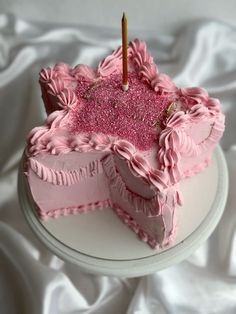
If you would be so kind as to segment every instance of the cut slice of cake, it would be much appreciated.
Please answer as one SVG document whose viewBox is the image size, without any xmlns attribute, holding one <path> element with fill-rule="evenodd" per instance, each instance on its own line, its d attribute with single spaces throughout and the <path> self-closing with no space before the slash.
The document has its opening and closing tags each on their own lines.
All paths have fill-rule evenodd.
<svg viewBox="0 0 236 314">
<path fill-rule="evenodd" d="M 213 149 L 223 134 L 224 128 L 224 117 L 220 110 L 220 105 L 217 99 L 210 98 L 205 90 L 197 87 L 178 89 L 166 74 L 159 73 L 143 41 L 135 40 L 129 44 L 128 52 L 129 70 L 129 89 L 125 92 L 121 88 L 122 74 L 122 52 L 120 47 L 102 61 L 95 71 L 86 65 L 78 65 L 72 69 L 66 64 L 58 64 L 53 68 L 43 69 L 40 74 L 40 83 L 44 102 L 48 117 L 44 125 L 33 129 L 29 135 L 25 158 L 25 167 L 31 192 L 41 218 L 53 217 L 109 207 L 114 209 L 120 218 L 146 242 L 153 248 L 158 248 L 169 244 L 174 240 L 176 223 L 175 216 L 177 205 L 182 205 L 178 185 L 179 181 L 204 169 L 210 161 Z"/>
</svg>

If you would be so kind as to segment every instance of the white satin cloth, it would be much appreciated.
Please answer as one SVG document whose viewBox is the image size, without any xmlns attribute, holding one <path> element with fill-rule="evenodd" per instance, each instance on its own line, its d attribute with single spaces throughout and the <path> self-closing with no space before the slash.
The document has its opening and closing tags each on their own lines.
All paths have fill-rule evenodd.
<svg viewBox="0 0 236 314">
<path fill-rule="evenodd" d="M 146 41 L 160 70 L 169 74 L 178 86 L 204 86 L 212 96 L 220 99 L 226 116 L 226 129 L 222 144 L 228 163 L 230 178 L 230 188 L 228 202 L 222 219 L 210 239 L 188 259 L 172 267 L 145 277 L 130 279 L 121 279 L 113 277 L 97 276 L 81 272 L 79 268 L 64 262 L 49 252 L 37 239 L 25 222 L 18 203 L 16 187 L 17 169 L 27 134 L 32 127 L 41 124 L 45 116 L 38 83 L 38 73 L 41 67 L 49 66 L 58 61 L 63 61 L 73 66 L 80 62 L 94 66 L 105 56 L 120 43 L 120 34 L 109 29 L 62 27 L 25 22 L 12 16 L 0 15 L 0 128 L 1 132 L 0 149 L 1 166 L 0 175 L 0 314 L 57 314 L 61 313 L 118 314 L 236 314 L 236 195 L 235 191 L 236 181 L 236 104 L 236 28 L 214 21 L 200 21 L 188 25 L 174 36 L 159 36 L 157 31 L 129 34 L 130 38 L 137 37 Z"/>
</svg>

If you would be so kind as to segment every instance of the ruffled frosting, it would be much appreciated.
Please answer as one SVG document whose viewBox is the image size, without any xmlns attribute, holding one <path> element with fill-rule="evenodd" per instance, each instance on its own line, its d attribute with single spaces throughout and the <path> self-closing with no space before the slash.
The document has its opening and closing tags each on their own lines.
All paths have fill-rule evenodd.
<svg viewBox="0 0 236 314">
<path fill-rule="evenodd" d="M 96 71 L 99 77 L 107 77 L 111 75 L 112 74 L 121 73 L 122 54 L 122 48 L 120 45 L 113 53 L 102 60 L 99 64 Z M 129 55 L 129 50 L 128 53 Z"/>
<path fill-rule="evenodd" d="M 77 79 L 81 77 L 82 76 L 85 80 L 92 81 L 96 79 L 96 74 L 94 70 L 90 67 L 86 65 L 80 64 L 76 65 L 71 71 L 71 75 L 75 78 Z"/>
<path fill-rule="evenodd" d="M 155 189 L 160 191 L 166 188 L 168 180 L 167 173 L 156 169 L 152 169 L 145 159 L 141 155 L 140 153 L 136 151 L 135 147 L 130 143 L 126 141 L 118 141 L 114 143 L 112 149 L 120 158 L 125 159 L 130 169 L 134 176 L 141 177 L 146 181 Z"/>
<path fill-rule="evenodd" d="M 191 87 L 187 88 L 182 88 L 178 89 L 177 94 L 180 99 L 185 107 L 187 110 L 196 104 L 201 104 L 206 105 L 209 100 L 209 96 L 206 90 L 200 87 Z"/>
<path fill-rule="evenodd" d="M 77 170 L 58 170 L 50 168 L 44 165 L 40 162 L 34 158 L 30 158 L 29 163 L 30 167 L 33 171 L 41 180 L 45 181 L 54 185 L 65 186 L 69 186 L 73 184 L 75 184 L 81 181 L 95 176 L 102 172 L 101 164 L 99 160 L 95 160 Z"/>
<path fill-rule="evenodd" d="M 114 190 L 119 192 L 120 197 L 124 200 L 130 203 L 136 212 L 141 212 L 150 217 L 158 216 L 163 214 L 163 210 L 166 204 L 167 198 L 167 193 L 162 187 L 162 191 L 159 191 L 154 197 L 150 199 L 146 199 L 134 193 L 127 189 L 126 185 L 122 178 L 116 170 L 114 159 L 112 155 L 108 155 L 102 159 L 102 164 L 103 162 L 104 171 L 107 177 L 109 183 L 110 189 L 114 189 Z M 172 197 L 172 205 L 180 204 L 180 199 L 176 197 L 178 194 L 177 190 L 173 190 Z"/>
<path fill-rule="evenodd" d="M 146 43 L 137 39 L 130 43 L 129 49 L 130 53 L 130 58 L 132 61 L 142 80 L 150 84 L 153 89 L 157 92 L 162 93 L 160 94 L 167 93 L 173 93 L 177 91 L 177 88 L 173 82 L 170 77 L 165 74 L 159 72 L 150 54 L 147 50 Z"/>
</svg>

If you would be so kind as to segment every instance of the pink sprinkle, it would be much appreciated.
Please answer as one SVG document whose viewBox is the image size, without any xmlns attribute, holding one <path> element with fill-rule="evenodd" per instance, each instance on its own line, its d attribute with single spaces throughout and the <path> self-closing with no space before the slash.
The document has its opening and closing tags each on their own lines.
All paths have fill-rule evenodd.
<svg viewBox="0 0 236 314">
<path fill-rule="evenodd" d="M 141 150 L 147 150 L 152 147 L 154 141 L 157 133 L 156 129 L 153 125 L 157 120 L 161 121 L 165 112 L 171 101 L 171 97 L 161 95 L 154 91 L 147 83 L 143 82 L 138 78 L 136 73 L 129 73 L 129 88 L 127 92 L 123 91 L 121 86 L 122 78 L 120 74 L 113 75 L 108 78 L 100 80 L 91 84 L 80 78 L 78 82 L 76 93 L 79 100 L 79 105 L 74 111 L 70 110 L 69 123 L 70 131 L 74 133 L 87 132 L 101 133 L 117 137 L 128 140 Z"/>
</svg>

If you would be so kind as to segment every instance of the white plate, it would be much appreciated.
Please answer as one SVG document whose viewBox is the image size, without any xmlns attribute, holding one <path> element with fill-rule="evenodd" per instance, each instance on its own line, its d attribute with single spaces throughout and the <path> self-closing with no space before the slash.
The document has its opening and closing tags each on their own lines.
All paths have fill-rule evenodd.
<svg viewBox="0 0 236 314">
<path fill-rule="evenodd" d="M 225 159 L 221 148 L 217 146 L 214 153 L 212 162 L 208 168 L 201 173 L 180 183 L 180 188 L 184 198 L 184 206 L 177 208 L 178 231 L 175 243 L 167 249 L 157 252 L 138 239 L 134 232 L 124 225 L 112 210 L 98 210 L 84 214 L 80 214 L 43 221 L 38 218 L 35 212 L 33 201 L 28 189 L 27 181 L 20 167 L 18 182 L 18 191 L 21 207 L 27 221 L 40 240 L 54 253 L 64 260 L 76 264 L 86 271 L 99 274 L 132 277 L 144 275 L 163 269 L 186 258 L 198 248 L 211 234 L 219 221 L 224 210 L 228 191 L 228 174 Z"/>
</svg>

